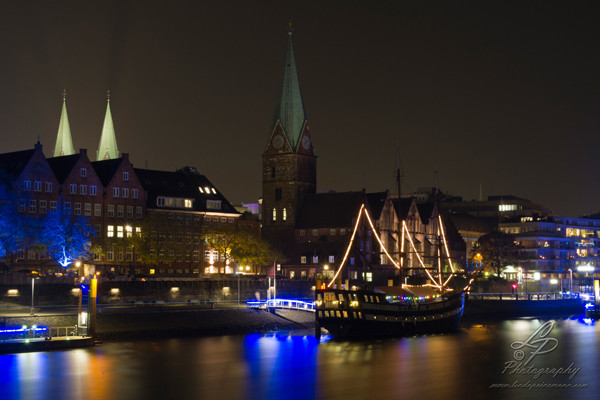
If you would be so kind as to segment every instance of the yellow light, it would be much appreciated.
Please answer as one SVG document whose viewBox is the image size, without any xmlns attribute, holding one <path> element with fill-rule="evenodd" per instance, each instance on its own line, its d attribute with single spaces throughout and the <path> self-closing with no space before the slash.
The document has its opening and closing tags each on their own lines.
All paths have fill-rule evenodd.
<svg viewBox="0 0 600 400">
<path fill-rule="evenodd" d="M 351 307 L 355 308 L 359 306 L 359 302 L 357 300 L 353 300 L 350 304 L 350 308 Z"/>
<path fill-rule="evenodd" d="M 329 266 L 328 265 L 324 265 L 324 270 L 328 270 L 329 268 Z"/>
</svg>

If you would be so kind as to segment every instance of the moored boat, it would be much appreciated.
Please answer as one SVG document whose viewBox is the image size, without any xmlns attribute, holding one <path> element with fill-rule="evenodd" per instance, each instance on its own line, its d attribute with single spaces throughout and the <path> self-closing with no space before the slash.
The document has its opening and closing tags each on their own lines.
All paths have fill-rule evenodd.
<svg viewBox="0 0 600 400">
<path fill-rule="evenodd" d="M 346 257 L 343 259 L 333 278 L 326 284 L 317 281 L 316 300 L 317 337 L 322 326 L 335 338 L 366 338 L 402 336 L 418 334 L 444 333 L 458 330 L 464 309 L 466 286 L 452 282 L 458 273 L 452 264 L 445 237 L 441 216 L 438 216 L 439 225 L 437 229 L 440 234 L 438 261 L 426 266 L 422 257 L 417 256 L 425 276 L 424 285 L 408 285 L 400 279 L 388 279 L 388 286 L 374 286 L 365 281 L 360 287 L 356 285 L 350 286 L 349 281 L 342 282 L 342 272 Z M 383 251 L 393 265 L 401 273 L 403 268 L 404 242 L 408 241 L 416 252 L 414 244 L 406 225 L 402 223 L 402 248 L 399 259 L 395 259 L 382 247 Z M 354 243 L 354 239 L 361 223 L 361 217 L 366 219 L 371 230 L 372 235 L 381 243 L 364 204 L 359 213 L 352 237 L 346 251 L 347 256 Z M 447 267 L 450 271 L 444 275 L 442 265 L 443 249 L 446 253 Z M 364 232 L 359 236 L 366 237 Z"/>
</svg>

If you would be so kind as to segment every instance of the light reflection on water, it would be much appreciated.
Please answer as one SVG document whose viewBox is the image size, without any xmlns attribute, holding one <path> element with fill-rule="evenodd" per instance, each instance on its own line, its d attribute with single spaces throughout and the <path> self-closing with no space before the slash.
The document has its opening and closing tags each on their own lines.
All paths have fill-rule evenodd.
<svg viewBox="0 0 600 400">
<path fill-rule="evenodd" d="M 318 343 L 310 331 L 304 331 L 174 340 L 109 343 L 88 349 L 0 356 L 0 399 L 220 399 L 396 399 L 456 399 L 460 398 L 525 399 L 582 399 L 594 397 L 600 387 L 597 381 L 600 374 L 600 328 L 594 322 L 576 319 L 558 319 L 550 335 L 558 341 L 558 347 L 550 353 L 536 356 L 535 366 L 545 368 L 574 366 L 582 369 L 574 378 L 544 376 L 532 381 L 551 383 L 589 383 L 588 389 L 489 389 L 492 383 L 525 382 L 530 376 L 502 373 L 506 362 L 514 360 L 513 341 L 525 339 L 546 321 L 535 319 L 521 319 L 488 324 L 467 324 L 456 334 L 369 341 L 339 342 L 324 336 Z"/>
</svg>

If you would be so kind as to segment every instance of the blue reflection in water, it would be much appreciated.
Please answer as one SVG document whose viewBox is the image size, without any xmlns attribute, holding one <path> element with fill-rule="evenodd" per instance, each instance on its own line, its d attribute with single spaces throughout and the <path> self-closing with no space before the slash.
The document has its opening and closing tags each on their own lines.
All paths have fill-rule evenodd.
<svg viewBox="0 0 600 400">
<path fill-rule="evenodd" d="M 316 398 L 316 361 L 319 343 L 314 336 L 307 333 L 302 334 L 286 332 L 279 332 L 271 334 L 253 334 L 247 335 L 244 341 L 244 357 L 249 368 L 249 389 L 246 394 L 246 398 L 251 399 L 259 398 L 268 399 L 305 399 Z M 326 341 L 327 337 L 320 340 Z"/>
</svg>

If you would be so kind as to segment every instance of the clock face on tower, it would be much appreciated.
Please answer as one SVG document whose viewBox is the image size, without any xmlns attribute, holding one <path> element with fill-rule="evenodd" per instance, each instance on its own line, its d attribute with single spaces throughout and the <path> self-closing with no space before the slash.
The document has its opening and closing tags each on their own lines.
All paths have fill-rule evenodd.
<svg viewBox="0 0 600 400">
<path fill-rule="evenodd" d="M 308 150 L 310 147 L 310 138 L 308 136 L 304 136 L 302 139 L 302 145 L 305 150 Z"/>
<path fill-rule="evenodd" d="M 284 138 L 280 135 L 279 134 L 274 137 L 272 142 L 274 147 L 277 149 L 279 149 L 283 146 L 284 142 Z"/>
</svg>

